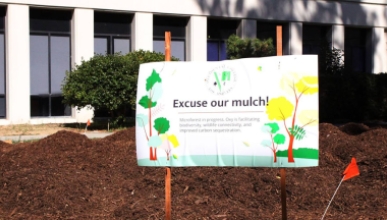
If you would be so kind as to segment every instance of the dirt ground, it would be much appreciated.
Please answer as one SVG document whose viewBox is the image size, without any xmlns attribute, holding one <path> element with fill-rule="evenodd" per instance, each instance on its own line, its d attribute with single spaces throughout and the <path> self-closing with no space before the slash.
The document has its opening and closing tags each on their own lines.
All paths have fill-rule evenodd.
<svg viewBox="0 0 387 220">
<path fill-rule="evenodd" d="M 60 131 L 36 142 L 11 145 L 0 142 L 0 219 L 164 219 L 164 168 L 155 168 L 137 167 L 136 160 L 134 128 L 129 128 L 99 140 L 90 140 L 81 134 L 69 131 Z M 310 168 L 286 169 L 288 219 L 320 219 L 329 201 L 341 179 L 341 174 L 353 156 L 357 159 L 361 175 L 343 182 L 327 214 L 325 219 L 387 219 L 387 129 L 351 123 L 339 127 L 324 123 L 320 125 L 320 167 Z M 271 168 L 212 168 L 172 168 L 172 219 L 224 220 L 235 219 L 281 219 L 280 183 L 276 176 L 280 170 Z"/>
</svg>

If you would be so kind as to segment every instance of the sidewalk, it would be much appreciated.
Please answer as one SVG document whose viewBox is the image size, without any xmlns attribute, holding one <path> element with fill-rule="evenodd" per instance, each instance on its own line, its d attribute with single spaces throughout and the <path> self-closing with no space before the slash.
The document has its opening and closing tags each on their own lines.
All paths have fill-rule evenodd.
<svg viewBox="0 0 387 220">
<path fill-rule="evenodd" d="M 36 140 L 44 138 L 50 135 L 15 135 L 13 136 L 0 136 L 0 140 L 3 141 L 8 140 L 17 141 Z M 110 135 L 114 133 L 115 132 L 88 132 L 84 133 L 79 133 L 85 135 L 90 139 L 101 138 L 103 138 Z"/>
</svg>

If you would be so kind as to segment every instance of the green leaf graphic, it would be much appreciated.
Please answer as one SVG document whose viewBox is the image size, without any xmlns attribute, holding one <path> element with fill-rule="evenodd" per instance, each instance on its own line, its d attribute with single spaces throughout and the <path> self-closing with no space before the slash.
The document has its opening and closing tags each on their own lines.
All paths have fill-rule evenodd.
<svg viewBox="0 0 387 220">
<path fill-rule="evenodd" d="M 165 119 L 167 118 L 161 117 L 156 119 L 155 119 L 154 123 L 154 127 L 158 132 L 159 134 L 163 134 L 168 131 L 170 127 L 169 120 Z"/>
<path fill-rule="evenodd" d="M 289 129 L 289 133 L 290 132 L 292 136 L 294 136 L 296 140 L 300 140 L 303 139 L 306 133 L 305 129 L 297 125 L 293 126 L 295 127 Z"/>
<path fill-rule="evenodd" d="M 161 79 L 158 73 L 154 70 L 153 70 L 151 75 L 147 78 L 146 83 L 146 91 L 148 91 L 152 89 L 155 83 L 160 82 L 161 82 Z"/>
<path fill-rule="evenodd" d="M 173 158 L 176 159 L 178 159 L 178 155 L 174 154 L 173 153 Z"/>
<path fill-rule="evenodd" d="M 284 135 L 282 134 L 276 134 L 273 139 L 274 141 L 274 143 L 279 144 L 283 144 L 285 143 L 285 139 L 286 139 Z"/>
<path fill-rule="evenodd" d="M 140 99 L 139 104 L 146 109 L 151 108 L 155 106 L 156 106 L 157 102 L 152 102 L 146 94 L 145 96 L 144 96 Z"/>
<path fill-rule="evenodd" d="M 271 132 L 272 134 L 276 133 L 279 129 L 279 127 L 277 123 L 275 122 L 271 123 L 265 123 L 265 125 L 269 126 L 271 128 Z"/>
</svg>

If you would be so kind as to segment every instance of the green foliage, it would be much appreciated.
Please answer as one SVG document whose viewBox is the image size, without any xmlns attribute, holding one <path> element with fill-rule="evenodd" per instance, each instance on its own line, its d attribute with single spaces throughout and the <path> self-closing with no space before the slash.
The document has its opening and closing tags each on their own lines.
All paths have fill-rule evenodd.
<svg viewBox="0 0 387 220">
<path fill-rule="evenodd" d="M 163 134 L 168 131 L 170 127 L 169 120 L 165 119 L 167 118 L 161 117 L 156 119 L 155 119 L 154 123 L 154 127 L 158 132 L 159 134 Z"/>
<path fill-rule="evenodd" d="M 227 57 L 230 59 L 234 59 L 254 57 L 259 57 L 274 56 L 275 54 L 275 48 L 273 44 L 273 40 L 271 38 L 262 40 L 258 39 L 243 39 L 235 35 L 232 35 L 228 38 L 227 43 Z"/>
<path fill-rule="evenodd" d="M 73 70 L 67 73 L 62 86 L 62 90 L 65 104 L 82 108 L 90 105 L 94 108 L 108 111 L 112 117 L 123 116 L 130 107 L 128 106 L 130 95 L 129 97 L 130 92 L 136 88 L 136 78 L 129 70 L 130 64 L 125 57 L 119 54 L 112 55 L 97 55 L 87 61 L 84 61 Z"/>
<path fill-rule="evenodd" d="M 293 154 L 294 158 L 314 159 L 316 159 L 316 161 L 319 157 L 319 152 L 317 149 L 305 148 L 300 148 L 298 149 L 293 149 Z M 277 153 L 277 157 L 288 157 L 288 150 L 283 150 L 285 151 L 278 151 Z"/>
<path fill-rule="evenodd" d="M 297 125 L 293 126 L 295 127 L 289 128 L 289 130 L 290 134 L 295 137 L 296 140 L 300 140 L 303 139 L 306 133 L 305 129 Z"/>
<path fill-rule="evenodd" d="M 165 56 L 161 53 L 139 50 L 123 55 L 118 54 L 96 55 L 88 61 L 82 61 L 80 65 L 77 65 L 75 69 L 67 73 L 62 86 L 62 91 L 64 98 L 64 104 L 81 108 L 91 105 L 95 109 L 109 112 L 112 118 L 124 120 L 125 116 L 130 109 L 134 110 L 136 105 L 137 82 L 139 65 L 143 63 L 165 61 Z M 172 57 L 171 61 L 176 61 L 179 59 Z"/>
<path fill-rule="evenodd" d="M 354 73 L 353 72 L 342 75 L 327 75 L 319 77 L 319 108 L 320 122 L 339 123 L 354 122 L 381 121 L 387 120 L 387 74 Z"/>
<path fill-rule="evenodd" d="M 336 48 L 332 48 L 330 42 L 324 42 L 320 47 L 320 53 L 318 58 L 319 64 L 319 74 L 324 75 L 342 75 L 344 72 L 344 51 Z"/>
</svg>

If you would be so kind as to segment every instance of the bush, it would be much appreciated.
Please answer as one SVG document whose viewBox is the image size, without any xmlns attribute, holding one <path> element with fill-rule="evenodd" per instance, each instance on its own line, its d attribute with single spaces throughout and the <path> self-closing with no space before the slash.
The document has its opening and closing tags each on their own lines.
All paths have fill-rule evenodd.
<svg viewBox="0 0 387 220">
<path fill-rule="evenodd" d="M 273 44 L 273 40 L 271 38 L 263 40 L 257 39 L 243 39 L 235 35 L 232 35 L 228 38 L 227 43 L 227 55 L 228 59 L 237 59 L 242 58 L 257 57 L 274 56 L 275 54 L 275 48 Z"/>
<path fill-rule="evenodd" d="M 161 61 L 165 60 L 164 54 L 160 53 L 145 51 L 140 50 L 128 53 L 127 55 L 114 54 L 102 55 L 96 55 L 88 61 L 82 61 L 81 65 L 77 65 L 75 69 L 67 73 L 62 86 L 62 90 L 65 104 L 81 108 L 91 106 L 96 110 L 107 111 L 112 119 L 117 123 L 125 119 L 125 115 L 131 110 L 135 110 L 136 95 L 137 87 L 137 78 L 139 66 L 142 63 Z M 175 57 L 171 60 L 177 60 Z"/>
</svg>

